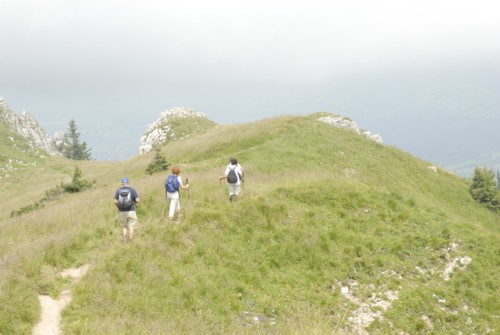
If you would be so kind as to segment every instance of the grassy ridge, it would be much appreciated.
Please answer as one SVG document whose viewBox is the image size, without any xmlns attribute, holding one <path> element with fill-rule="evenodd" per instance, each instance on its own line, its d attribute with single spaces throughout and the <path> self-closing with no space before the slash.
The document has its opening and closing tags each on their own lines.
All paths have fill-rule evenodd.
<svg viewBox="0 0 500 335">
<path fill-rule="evenodd" d="M 161 217 L 164 203 L 163 174 L 148 176 L 143 172 L 153 156 L 141 156 L 122 163 L 85 162 L 81 167 L 86 179 L 97 180 L 97 188 L 84 193 L 68 196 L 34 213 L 0 222 L 0 252 L 3 272 L 0 276 L 0 304 L 7 307 L 0 317 L 0 333 L 30 333 L 40 314 L 36 296 L 42 292 L 56 297 L 69 283 L 57 278 L 58 272 L 71 266 L 91 264 L 90 273 L 73 287 L 74 301 L 63 313 L 63 331 L 69 334 L 169 334 L 190 333 L 236 334 L 262 332 L 296 334 L 357 332 L 354 319 L 360 310 L 359 302 L 369 305 L 373 316 L 377 311 L 383 316 L 362 327 L 371 334 L 405 333 L 493 333 L 499 330 L 498 321 L 498 217 L 475 204 L 468 194 L 468 182 L 441 170 L 436 174 L 428 168 L 428 164 L 396 149 L 379 145 L 353 133 L 318 122 L 311 117 L 282 117 L 248 124 L 217 127 L 204 134 L 167 145 L 162 150 L 170 164 L 181 163 L 183 177 L 190 177 L 190 193 L 183 192 L 181 201 L 184 217 L 179 225 L 167 224 Z M 129 245 L 120 244 L 112 196 L 122 175 L 127 175 L 140 194 L 142 203 L 137 210 L 141 224 L 135 241 Z M 0 212 L 3 219 L 12 204 L 31 200 L 23 197 L 26 189 L 41 194 L 74 168 L 71 161 L 55 160 L 44 165 L 42 185 L 36 184 L 37 176 L 24 171 L 1 183 L 12 188 L 14 178 L 25 186 L 23 191 L 14 191 L 12 202 Z M 218 178 L 231 155 L 238 157 L 247 174 L 243 199 L 235 203 L 228 203 L 225 185 L 219 185 Z M 452 272 L 448 281 L 442 276 L 451 260 L 466 257 L 473 259 L 470 264 Z M 347 287 L 355 299 L 350 299 L 341 292 Z"/>
</svg>

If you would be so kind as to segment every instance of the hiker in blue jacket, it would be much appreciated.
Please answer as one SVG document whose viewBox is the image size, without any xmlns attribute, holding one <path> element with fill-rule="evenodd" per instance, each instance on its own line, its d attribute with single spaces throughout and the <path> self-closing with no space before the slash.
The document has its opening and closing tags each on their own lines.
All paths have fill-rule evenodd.
<svg viewBox="0 0 500 335">
<path fill-rule="evenodd" d="M 232 157 L 230 159 L 230 164 L 226 168 L 223 176 L 220 176 L 219 179 L 220 181 L 226 179 L 228 185 L 229 197 L 230 201 L 236 200 L 240 193 L 240 187 L 241 183 L 244 183 L 244 172 L 242 167 L 238 163 L 236 158 Z"/>
<path fill-rule="evenodd" d="M 172 169 L 172 174 L 168 176 L 165 182 L 166 194 L 168 201 L 170 201 L 169 213 L 168 218 L 173 220 L 175 216 L 180 216 L 180 189 L 190 188 L 188 184 L 184 185 L 183 181 L 181 176 L 179 175 L 181 171 L 179 166 L 174 166 Z"/>
</svg>

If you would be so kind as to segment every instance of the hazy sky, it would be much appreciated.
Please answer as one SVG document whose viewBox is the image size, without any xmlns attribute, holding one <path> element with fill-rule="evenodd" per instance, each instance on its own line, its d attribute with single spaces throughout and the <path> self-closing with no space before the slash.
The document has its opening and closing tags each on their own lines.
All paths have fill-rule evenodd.
<svg viewBox="0 0 500 335">
<path fill-rule="evenodd" d="M 206 113 L 209 118 L 221 124 L 247 122 L 284 114 L 307 114 L 319 111 L 328 111 L 353 118 L 360 126 L 379 133 L 389 132 L 378 120 L 405 113 L 405 96 L 390 93 L 409 77 L 414 79 L 407 90 L 429 88 L 428 80 L 418 86 L 420 73 L 437 86 L 463 80 L 454 70 L 459 69 L 482 84 L 481 91 L 494 92 L 499 83 L 500 55 L 500 1 L 496 0 L 323 0 L 288 1 L 258 0 L 249 1 L 227 0 L 140 1 L 90 0 L 0 0 L 0 94 L 16 113 L 26 110 L 39 120 L 50 135 L 57 130 L 66 130 L 69 119 L 74 119 L 97 159 L 123 159 L 138 153 L 138 143 L 148 124 L 158 119 L 162 111 L 182 105 Z M 128 139 L 112 144 L 116 134 L 125 134 Z M 499 113 L 496 105 L 488 113 Z M 395 137 L 390 140 L 397 145 L 399 139 Z"/>
</svg>

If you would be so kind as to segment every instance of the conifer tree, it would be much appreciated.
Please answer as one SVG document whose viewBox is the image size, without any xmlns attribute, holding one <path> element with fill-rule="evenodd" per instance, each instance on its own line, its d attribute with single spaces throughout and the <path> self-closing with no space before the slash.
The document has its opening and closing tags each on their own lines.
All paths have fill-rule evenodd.
<svg viewBox="0 0 500 335">
<path fill-rule="evenodd" d="M 83 173 L 80 168 L 76 165 L 74 172 L 72 183 L 63 185 L 63 187 L 66 192 L 73 193 L 80 192 L 84 190 L 92 187 L 95 185 L 95 181 L 93 182 L 88 181 L 88 180 L 83 178 Z"/>
<path fill-rule="evenodd" d="M 64 156 L 70 159 L 77 160 L 91 160 L 92 158 L 90 153 L 90 149 L 87 146 L 86 142 L 80 142 L 80 134 L 77 127 L 76 123 L 73 119 L 69 121 L 68 127 L 69 127 L 68 131 L 65 135 L 65 141 L 63 149 Z"/>
<path fill-rule="evenodd" d="M 155 155 L 152 162 L 147 166 L 146 172 L 150 174 L 151 175 L 155 172 L 165 171 L 169 169 L 169 165 L 167 161 L 164 156 L 161 155 L 160 150 L 157 146 L 153 149 L 155 150 Z"/>
<path fill-rule="evenodd" d="M 489 169 L 482 167 L 477 167 L 475 170 L 471 186 L 470 187 L 470 192 L 474 200 L 475 200 L 489 208 L 495 210 L 500 210 L 500 195 L 498 190 L 496 189 L 495 178 L 493 171 Z"/>
<path fill-rule="evenodd" d="M 497 177 L 496 181 L 497 185 L 497 189 L 500 190 L 500 171 L 497 170 Z"/>
</svg>

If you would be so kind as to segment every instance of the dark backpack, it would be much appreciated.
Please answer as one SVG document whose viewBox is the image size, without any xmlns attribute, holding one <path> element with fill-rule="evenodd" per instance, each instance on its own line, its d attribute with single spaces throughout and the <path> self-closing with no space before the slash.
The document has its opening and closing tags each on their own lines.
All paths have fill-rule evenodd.
<svg viewBox="0 0 500 335">
<path fill-rule="evenodd" d="M 169 175 L 165 181 L 164 184 L 166 191 L 166 192 L 171 193 L 175 192 L 179 190 L 179 182 L 177 176 L 173 175 Z"/>
<path fill-rule="evenodd" d="M 227 176 L 227 181 L 229 184 L 233 184 L 237 183 L 238 179 L 238 178 L 235 171 L 236 167 L 233 169 L 229 168 L 229 172 Z"/>
<path fill-rule="evenodd" d="M 118 208 L 122 210 L 126 210 L 127 211 L 132 209 L 133 205 L 133 201 L 131 192 L 130 188 L 120 188 L 118 191 Z"/>
</svg>

